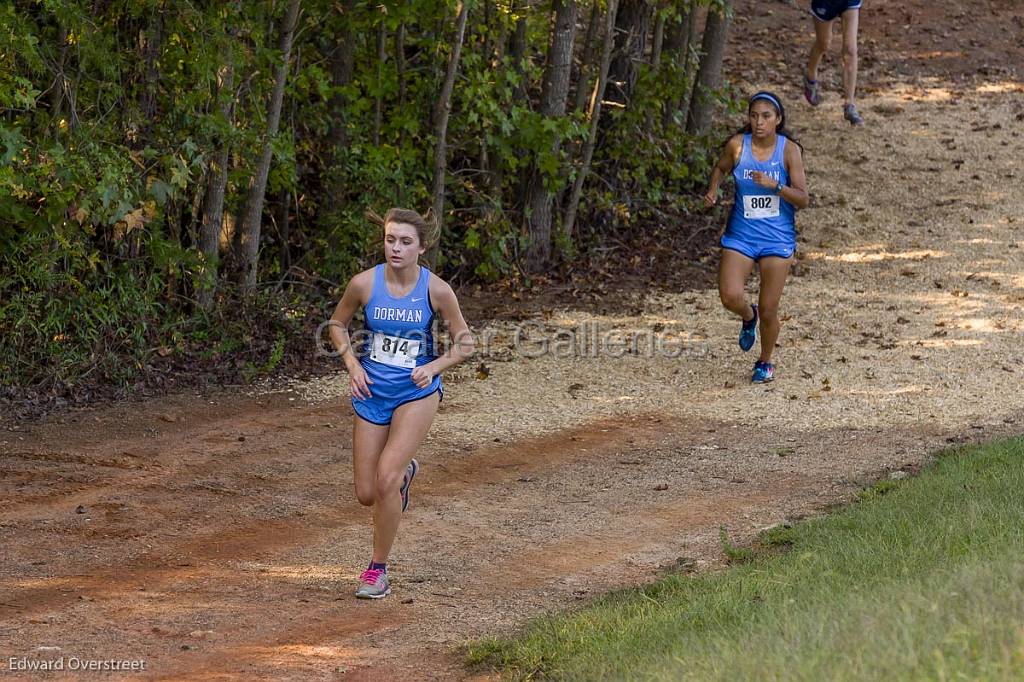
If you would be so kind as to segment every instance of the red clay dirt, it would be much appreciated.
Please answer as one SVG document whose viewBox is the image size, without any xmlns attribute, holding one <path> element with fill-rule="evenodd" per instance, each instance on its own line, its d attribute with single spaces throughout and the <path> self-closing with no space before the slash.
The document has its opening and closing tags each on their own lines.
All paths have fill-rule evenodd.
<svg viewBox="0 0 1024 682">
<path fill-rule="evenodd" d="M 409 521 L 404 528 L 394 596 L 380 603 L 361 603 L 350 596 L 362 553 L 330 550 L 335 544 L 365 544 L 368 515 L 350 495 L 348 408 L 340 404 L 298 405 L 279 396 L 206 400 L 182 396 L 167 402 L 87 413 L 19 430 L 4 488 L 3 641 L 11 655 L 39 656 L 38 646 L 57 646 L 66 657 L 144 659 L 152 679 L 330 679 L 345 672 L 345 679 L 439 678 L 463 674 L 449 645 L 520 622 L 523 617 L 612 588 L 647 581 L 659 566 L 704 566 L 721 561 L 715 542 L 721 524 L 743 539 L 762 526 L 821 510 L 893 466 L 892 452 L 916 452 L 923 432 L 774 434 L 772 448 L 756 445 L 762 466 L 752 469 L 736 454 L 752 447 L 749 436 L 725 424 L 691 423 L 654 415 L 613 418 L 533 440 L 448 451 L 428 446 Z M 841 451 L 855 442 L 862 456 L 845 468 L 816 463 L 815 450 L 826 443 Z"/>
</svg>

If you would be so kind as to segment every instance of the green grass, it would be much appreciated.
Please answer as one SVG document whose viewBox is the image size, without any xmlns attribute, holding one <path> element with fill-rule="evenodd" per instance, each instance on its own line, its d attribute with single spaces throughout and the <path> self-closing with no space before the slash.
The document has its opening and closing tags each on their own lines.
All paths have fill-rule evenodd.
<svg viewBox="0 0 1024 682">
<path fill-rule="evenodd" d="M 771 531 L 752 560 L 709 575 L 670 575 L 643 589 L 611 594 L 578 612 L 538 619 L 514 640 L 485 640 L 469 647 L 470 665 L 496 668 L 513 678 L 670 680 L 1016 680 L 1024 678 L 1024 442 L 1020 439 L 948 453 L 915 478 L 883 482 L 865 492 L 857 503 L 826 517 Z"/>
</svg>

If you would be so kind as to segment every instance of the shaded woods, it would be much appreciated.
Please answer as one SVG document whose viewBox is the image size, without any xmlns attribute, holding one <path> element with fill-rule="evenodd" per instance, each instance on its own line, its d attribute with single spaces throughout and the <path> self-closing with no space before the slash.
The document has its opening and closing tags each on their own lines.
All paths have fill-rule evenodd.
<svg viewBox="0 0 1024 682">
<path fill-rule="evenodd" d="M 13 0 L 0 13 L 0 384 L 54 392 L 83 381 L 127 383 L 160 359 L 194 352 L 216 362 L 251 344 L 256 328 L 271 335 L 260 351 L 236 365 L 252 375 L 270 367 L 309 312 L 309 302 L 332 297 L 349 275 L 375 261 L 379 236 L 363 213 L 395 206 L 436 209 L 442 222 L 442 242 L 432 257 L 437 269 L 457 281 L 534 277 L 599 244 L 608 234 L 685 213 L 708 164 L 707 106 L 728 103 L 728 92 L 693 83 L 718 84 L 725 33 L 701 37 L 705 25 L 722 27 L 729 2 L 702 0 L 648 1 L 496 0 L 366 2 L 335 0 L 192 3 L 175 0 Z"/>
</svg>

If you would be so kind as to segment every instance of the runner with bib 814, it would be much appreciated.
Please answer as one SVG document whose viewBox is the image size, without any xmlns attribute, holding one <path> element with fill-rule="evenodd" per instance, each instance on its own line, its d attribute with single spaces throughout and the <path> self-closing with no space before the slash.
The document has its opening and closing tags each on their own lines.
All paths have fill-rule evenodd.
<svg viewBox="0 0 1024 682">
<path fill-rule="evenodd" d="M 330 336 L 348 368 L 354 413 L 353 465 L 356 494 L 361 504 L 373 507 L 373 544 L 370 564 L 361 575 L 356 597 L 372 599 L 386 597 L 391 591 L 387 562 L 402 514 L 409 506 L 409 489 L 420 465 L 413 457 L 430 428 L 442 397 L 441 372 L 471 356 L 475 345 L 452 288 L 417 261 L 438 236 L 437 222 L 412 210 L 392 208 L 384 218 L 369 216 L 383 226 L 385 262 L 352 277 L 330 321 Z M 434 353 L 433 322 L 438 313 L 448 324 L 452 342 L 449 351 L 439 356 Z M 347 327 L 359 307 L 364 309 L 367 339 L 354 348 Z"/>
<path fill-rule="evenodd" d="M 719 291 L 723 305 L 743 319 L 738 344 L 746 352 L 754 346 L 759 321 L 761 333 L 761 352 L 752 375 L 752 382 L 763 383 L 774 379 L 775 368 L 771 360 L 780 329 L 778 310 L 784 285 L 796 250 L 795 210 L 808 206 L 809 200 L 800 145 L 786 128 L 785 110 L 779 98 L 771 92 L 761 91 L 752 96 L 748 104 L 748 124 L 727 141 L 720 159 L 712 171 L 709 187 L 704 198 L 707 208 L 717 204 L 719 187 L 726 174 L 733 174 L 736 187 L 735 200 L 725 233 L 721 238 L 722 254 L 719 271 Z M 744 287 L 755 263 L 759 266 L 761 281 L 758 304 L 752 305 L 746 299 Z"/>
</svg>

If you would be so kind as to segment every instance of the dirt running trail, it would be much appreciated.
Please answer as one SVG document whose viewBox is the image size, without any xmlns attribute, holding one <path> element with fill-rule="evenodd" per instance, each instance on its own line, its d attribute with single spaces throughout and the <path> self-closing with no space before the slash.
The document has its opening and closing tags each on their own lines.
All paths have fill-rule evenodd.
<svg viewBox="0 0 1024 682">
<path fill-rule="evenodd" d="M 369 549 L 369 515 L 351 493 L 350 408 L 341 379 L 296 383 L 277 393 L 208 397 L 187 396 L 68 414 L 0 434 L 0 669 L 6 670 L 10 658 L 143 659 L 146 680 L 365 680 L 462 678 L 458 645 L 475 636 L 508 632 L 539 613 L 566 608 L 613 588 L 648 582 L 665 569 L 705 570 L 722 564 L 719 527 L 740 543 L 769 525 L 814 514 L 849 499 L 862 485 L 895 471 L 913 471 L 946 444 L 1020 433 L 1024 417 L 1019 364 L 1024 286 L 1018 159 L 1024 157 L 1022 85 L 993 61 L 979 77 L 966 77 L 999 51 L 988 38 L 1013 18 L 1009 2 L 911 2 L 863 16 L 865 129 L 851 130 L 840 120 L 837 77 L 818 111 L 804 104 L 792 84 L 809 42 L 807 20 L 783 2 L 754 17 L 752 0 L 739 4 L 734 41 L 748 36 L 756 44 L 731 47 L 733 77 L 751 88 L 771 86 L 783 95 L 806 150 L 813 206 L 800 214 L 800 262 L 783 298 L 784 322 L 775 384 L 749 385 L 751 358 L 735 349 L 736 322 L 720 309 L 715 291 L 649 295 L 640 317 L 595 316 L 565 308 L 526 321 L 534 343 L 560 329 L 590 330 L 687 343 L 683 357 L 617 352 L 618 346 L 563 357 L 524 358 L 511 352 L 512 326 L 491 327 L 487 379 L 462 366 L 450 377 L 441 413 L 420 457 L 424 465 L 393 555 L 394 594 L 382 602 L 364 603 L 350 597 Z M 973 22 L 951 22 L 964 5 L 977 6 Z M 87 677 L 65 671 L 46 679 Z"/>
</svg>

